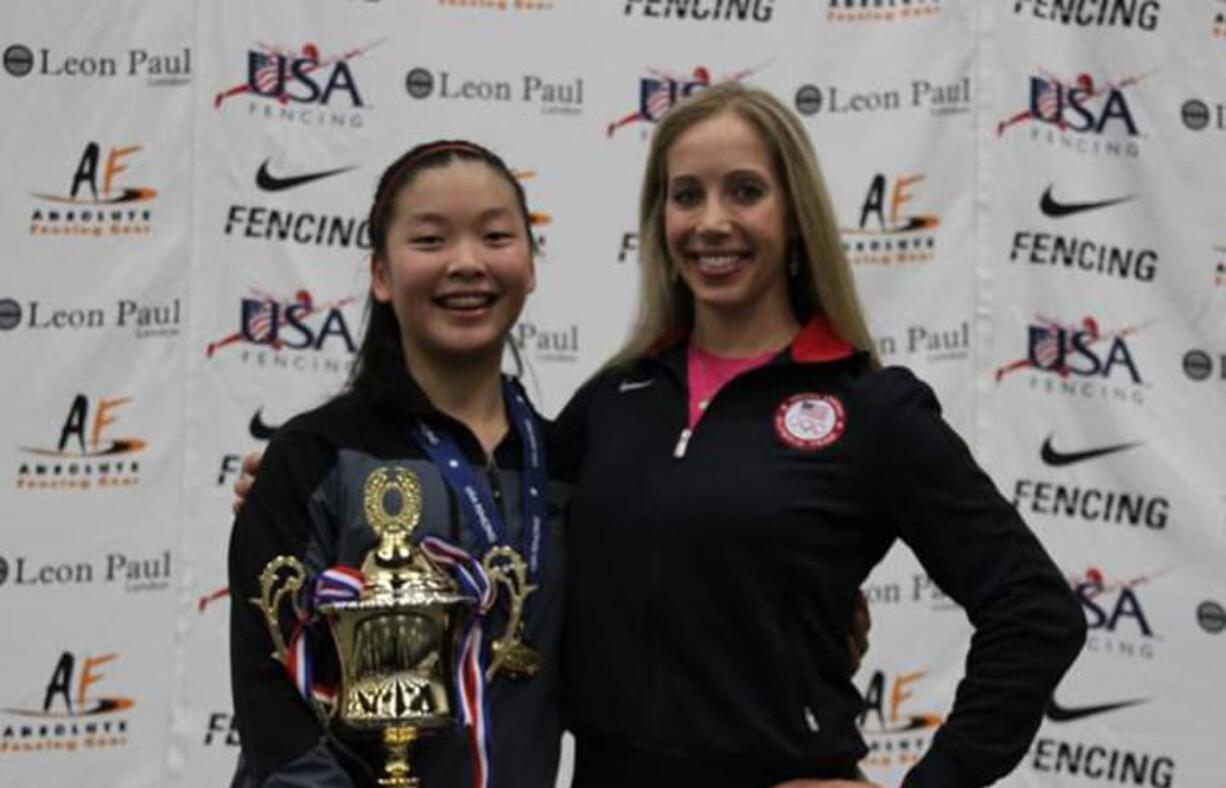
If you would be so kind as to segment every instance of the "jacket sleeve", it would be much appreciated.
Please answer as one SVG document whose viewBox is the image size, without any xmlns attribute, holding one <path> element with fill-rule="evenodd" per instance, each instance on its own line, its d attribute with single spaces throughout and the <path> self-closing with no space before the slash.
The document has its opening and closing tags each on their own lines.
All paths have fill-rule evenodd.
<svg viewBox="0 0 1226 788">
<path fill-rule="evenodd" d="M 325 477 L 332 460 L 329 452 L 315 439 L 283 428 L 270 444 L 262 460 L 256 481 L 233 527 L 229 548 L 228 569 L 231 598 L 230 641 L 232 694 L 243 754 L 236 784 L 282 788 L 317 786 L 348 788 L 353 784 L 327 747 L 324 732 L 313 711 L 299 695 L 281 663 L 272 658 L 274 646 L 262 613 L 250 600 L 260 598 L 259 575 L 267 563 L 277 555 L 304 557 L 310 543 L 311 525 L 310 499 Z"/>
<path fill-rule="evenodd" d="M 974 630 L 963 679 L 958 685 L 953 708 L 924 757 L 907 774 L 902 788 L 967 788 L 988 785 L 1011 771 L 1024 755 L 1039 726 L 1045 704 L 1085 642 L 1086 623 L 1081 608 L 1064 578 L 1033 534 L 974 461 L 966 445 L 942 419 L 933 391 L 903 369 L 883 371 L 889 394 L 882 426 L 887 460 L 883 480 L 889 495 L 886 504 L 895 527 L 941 590 L 965 608 Z"/>
</svg>

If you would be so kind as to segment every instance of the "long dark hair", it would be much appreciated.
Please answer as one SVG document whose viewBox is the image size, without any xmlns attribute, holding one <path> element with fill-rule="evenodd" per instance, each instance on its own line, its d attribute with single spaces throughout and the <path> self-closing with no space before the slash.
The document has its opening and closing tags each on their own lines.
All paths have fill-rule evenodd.
<svg viewBox="0 0 1226 788">
<path fill-rule="evenodd" d="M 383 173 L 378 183 L 370 210 L 368 223 L 372 255 L 378 259 L 387 260 L 387 232 L 393 218 L 397 194 L 423 170 L 445 166 L 457 160 L 483 162 L 492 168 L 512 186 L 531 251 L 535 253 L 537 249 L 524 189 L 514 174 L 501 158 L 482 146 L 463 140 L 437 140 L 412 148 L 394 161 Z M 390 303 L 380 302 L 368 296 L 363 337 L 344 390 L 370 394 L 384 389 L 405 363 L 398 324 Z"/>
</svg>

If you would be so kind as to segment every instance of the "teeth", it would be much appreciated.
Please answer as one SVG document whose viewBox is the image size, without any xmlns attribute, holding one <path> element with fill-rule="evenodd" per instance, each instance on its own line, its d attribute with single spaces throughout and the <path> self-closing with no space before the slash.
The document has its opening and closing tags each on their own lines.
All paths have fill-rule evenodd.
<svg viewBox="0 0 1226 788">
<path fill-rule="evenodd" d="M 737 253 L 731 254 L 701 254 L 696 256 L 698 265 L 702 272 L 714 274 L 723 273 L 733 270 L 744 260 L 744 255 Z"/>
<path fill-rule="evenodd" d="M 461 309 L 477 309 L 485 307 L 493 303 L 495 297 L 490 294 L 456 294 L 438 297 L 436 300 L 440 305 L 446 308 Z"/>
</svg>

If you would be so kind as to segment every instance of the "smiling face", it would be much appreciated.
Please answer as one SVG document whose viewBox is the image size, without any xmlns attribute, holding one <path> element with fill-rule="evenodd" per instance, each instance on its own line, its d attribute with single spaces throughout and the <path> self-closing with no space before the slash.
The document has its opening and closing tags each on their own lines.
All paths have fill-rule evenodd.
<svg viewBox="0 0 1226 788">
<path fill-rule="evenodd" d="M 484 162 L 460 159 L 442 166 L 424 169 L 418 173 L 397 193 L 384 253 L 373 260 L 372 294 L 376 301 L 391 303 L 398 325 L 407 360 L 425 357 L 448 364 L 501 355 L 503 342 L 536 282 L 529 238 L 513 187 L 502 173 Z"/>
<path fill-rule="evenodd" d="M 755 128 L 735 112 L 725 111 L 697 123 L 679 135 L 667 153 L 667 194 L 664 210 L 665 239 L 669 255 L 694 298 L 696 320 L 719 319 L 721 314 L 761 314 L 760 310 L 779 310 L 774 314 L 790 314 L 785 257 L 787 252 L 789 219 L 786 194 L 776 172 L 771 153 Z"/>
</svg>

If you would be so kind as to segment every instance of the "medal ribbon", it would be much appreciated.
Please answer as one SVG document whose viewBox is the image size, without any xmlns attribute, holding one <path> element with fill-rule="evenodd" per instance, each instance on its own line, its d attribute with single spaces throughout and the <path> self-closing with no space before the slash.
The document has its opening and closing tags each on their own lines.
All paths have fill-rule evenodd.
<svg viewBox="0 0 1226 788">
<path fill-rule="evenodd" d="M 521 389 L 505 376 L 502 381 L 503 395 L 511 425 L 517 432 L 521 441 L 523 460 L 521 498 L 523 522 L 519 551 L 527 561 L 530 580 L 535 580 L 544 561 L 544 534 L 548 508 L 548 478 L 545 466 L 544 444 L 540 429 Z M 487 483 L 479 479 L 454 439 L 419 420 L 413 427 L 413 436 L 427 454 L 457 498 L 465 524 L 484 546 L 483 552 L 497 545 L 512 546 L 509 533 Z"/>
</svg>

